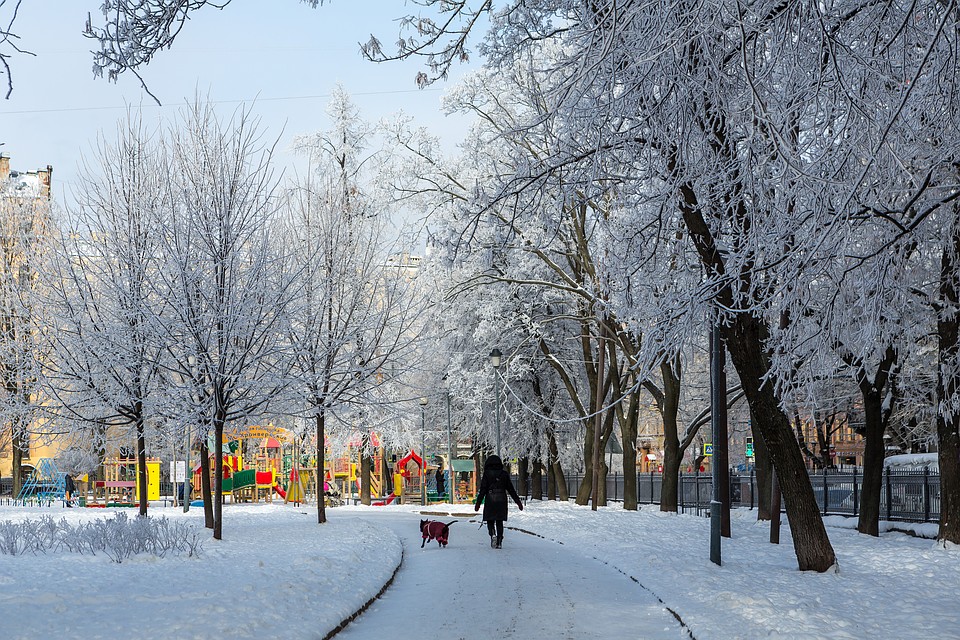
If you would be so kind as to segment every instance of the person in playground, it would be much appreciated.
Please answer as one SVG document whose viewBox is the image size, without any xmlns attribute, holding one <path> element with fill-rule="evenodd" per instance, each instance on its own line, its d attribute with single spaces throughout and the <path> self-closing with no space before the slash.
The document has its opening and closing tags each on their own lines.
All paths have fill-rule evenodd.
<svg viewBox="0 0 960 640">
<path fill-rule="evenodd" d="M 445 480 L 442 465 L 439 465 L 436 471 L 435 477 L 436 487 L 436 492 L 438 496 L 443 496 L 445 493 Z"/>
<path fill-rule="evenodd" d="M 65 481 L 65 491 L 64 498 L 66 507 L 73 507 L 71 502 L 73 494 L 75 491 L 75 484 L 73 479 L 70 474 L 66 474 L 64 479 Z"/>
<path fill-rule="evenodd" d="M 481 502 L 484 506 L 483 519 L 487 524 L 489 534 L 491 538 L 491 547 L 499 549 L 502 545 L 504 526 L 508 514 L 507 493 L 511 496 L 522 512 L 523 505 L 499 456 L 491 455 L 486 461 L 480 487 L 475 502 L 475 511 L 479 510 Z"/>
</svg>

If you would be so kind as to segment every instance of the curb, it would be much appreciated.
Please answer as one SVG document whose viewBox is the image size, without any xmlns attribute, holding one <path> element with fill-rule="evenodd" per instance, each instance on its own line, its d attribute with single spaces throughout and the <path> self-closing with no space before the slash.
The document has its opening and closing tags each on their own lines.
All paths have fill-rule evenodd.
<svg viewBox="0 0 960 640">
<path fill-rule="evenodd" d="M 659 602 L 663 605 L 665 610 L 669 612 L 677 621 L 681 627 L 688 635 L 691 640 L 696 640 L 690 628 L 676 611 L 670 607 L 651 589 L 642 583 L 635 577 L 616 566 L 595 556 L 590 555 L 589 557 L 617 571 L 635 583 L 654 597 Z M 552 539 L 528 530 L 516 527 L 508 526 L 504 528 L 510 530 L 529 535 L 558 544 L 562 546 L 566 546 L 563 541 Z"/>
<path fill-rule="evenodd" d="M 401 558 L 390 577 L 377 593 L 352 614 L 344 619 L 335 627 L 323 637 L 323 640 L 329 640 L 335 636 L 350 624 L 354 620 L 364 613 L 373 603 L 381 597 L 392 584 L 397 574 L 402 566 L 405 554 L 405 550 L 401 545 Z"/>
</svg>

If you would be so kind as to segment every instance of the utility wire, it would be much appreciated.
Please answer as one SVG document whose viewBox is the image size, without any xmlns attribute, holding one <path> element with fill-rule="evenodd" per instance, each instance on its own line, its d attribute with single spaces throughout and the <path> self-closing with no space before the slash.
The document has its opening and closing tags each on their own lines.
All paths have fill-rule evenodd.
<svg viewBox="0 0 960 640">
<path fill-rule="evenodd" d="M 139 105 L 121 106 L 73 107 L 46 109 L 32 109 L 12 111 L 0 111 L 1 115 L 17 115 L 55 113 L 101 111 L 112 110 L 124 110 L 128 108 L 141 109 L 145 107 L 161 108 L 172 107 L 189 106 L 193 103 L 185 102 L 161 104 L 148 103 Z M 304 100 L 329 99 L 333 94 L 322 94 L 302 96 L 288 96 L 264 98 L 235 99 L 227 100 L 214 100 L 204 103 L 209 105 L 251 103 Z M 441 91 L 441 88 L 418 89 L 360 92 L 352 92 L 350 96 L 370 96 L 433 92 Z"/>
</svg>

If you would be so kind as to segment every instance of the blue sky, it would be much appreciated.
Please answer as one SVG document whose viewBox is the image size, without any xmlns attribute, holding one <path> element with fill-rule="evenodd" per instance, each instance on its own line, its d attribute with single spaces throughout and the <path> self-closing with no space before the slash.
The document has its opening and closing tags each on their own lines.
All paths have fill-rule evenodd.
<svg viewBox="0 0 960 640">
<path fill-rule="evenodd" d="M 295 161 L 285 150 L 293 136 L 327 128 L 325 110 L 331 89 L 339 82 L 352 95 L 367 120 L 376 120 L 402 110 L 442 137 L 449 151 L 467 128 L 464 119 L 444 117 L 439 102 L 450 81 L 419 91 L 413 81 L 419 66 L 414 62 L 375 64 L 362 60 L 358 45 L 373 33 L 386 44 L 396 41 L 397 17 L 410 7 L 392 0 L 337 0 L 315 9 L 296 0 L 235 0 L 223 10 L 209 9 L 196 13 L 171 50 L 162 52 L 142 73 L 151 90 L 165 104 L 160 108 L 143 92 L 136 77 L 129 75 L 114 83 L 92 77 L 92 43 L 81 34 L 89 10 L 97 21 L 99 0 L 25 0 L 15 28 L 23 47 L 37 55 L 12 58 L 14 91 L 10 99 L 0 101 L 0 151 L 12 157 L 11 168 L 27 172 L 52 164 L 56 197 L 61 200 L 75 184 L 77 163 L 92 147 L 100 130 L 110 136 L 127 105 L 142 106 L 145 120 L 171 116 L 185 100 L 191 100 L 197 91 L 217 102 L 219 111 L 230 112 L 242 102 L 256 101 L 254 111 L 271 137 L 280 139 L 278 161 L 287 167 Z"/>
</svg>

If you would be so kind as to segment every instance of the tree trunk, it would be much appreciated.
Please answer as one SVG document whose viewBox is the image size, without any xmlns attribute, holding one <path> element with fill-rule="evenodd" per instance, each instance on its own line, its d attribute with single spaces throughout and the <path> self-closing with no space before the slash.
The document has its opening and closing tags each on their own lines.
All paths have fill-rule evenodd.
<svg viewBox="0 0 960 640">
<path fill-rule="evenodd" d="M 557 481 L 554 466 L 551 461 L 547 466 L 547 499 L 551 501 L 557 501 Z"/>
<path fill-rule="evenodd" d="M 664 457 L 661 484 L 660 512 L 678 512 L 679 475 L 682 456 L 678 428 L 678 417 L 681 385 L 679 377 L 670 363 L 665 362 L 660 366 L 663 383 L 663 392 L 657 403 L 662 418 L 664 437 Z"/>
<path fill-rule="evenodd" d="M 941 507 L 938 540 L 960 545 L 960 434 L 960 415 L 948 419 L 939 414 L 937 420 L 938 444 L 938 453 L 941 487 Z"/>
<path fill-rule="evenodd" d="M 960 380 L 949 372 L 955 371 L 957 360 L 960 355 L 960 225 L 955 220 L 948 245 L 944 248 L 941 259 L 940 304 L 937 327 L 938 337 L 938 370 L 937 399 L 939 407 L 937 414 L 938 455 L 941 489 L 941 503 L 938 541 L 960 544 L 960 413 L 949 406 L 960 391 Z"/>
<path fill-rule="evenodd" d="M 322 403 L 316 416 L 316 454 L 317 492 L 318 496 L 317 505 L 317 510 L 318 524 L 322 524 L 327 521 L 325 510 L 325 493 L 324 489 L 325 475 L 325 411 Z"/>
<path fill-rule="evenodd" d="M 361 455 L 361 476 L 360 503 L 368 506 L 372 503 L 371 496 L 371 480 L 373 464 L 372 458 L 364 451 Z"/>
<path fill-rule="evenodd" d="M 215 447 L 214 470 L 214 488 L 213 513 L 214 517 L 213 538 L 217 540 L 222 540 L 223 483 L 223 456 L 222 452 L 223 446 L 224 417 L 222 411 L 222 407 L 218 407 L 214 425 L 215 437 L 214 441 Z"/>
<path fill-rule="evenodd" d="M 543 489 L 542 485 L 543 467 L 542 463 L 538 460 L 534 460 L 531 475 L 531 499 L 540 501 L 543 500 Z"/>
<path fill-rule="evenodd" d="M 528 478 L 529 458 L 523 457 L 518 460 L 518 485 L 517 490 L 520 495 L 525 498 L 528 494 Z"/>
<path fill-rule="evenodd" d="M 559 458 L 559 453 L 558 448 L 553 430 L 548 430 L 548 446 L 549 448 L 551 476 L 554 481 L 554 489 L 555 493 L 550 496 L 551 501 L 555 499 L 565 502 L 569 501 L 569 493 L 563 470 Z"/>
<path fill-rule="evenodd" d="M 609 466 L 606 461 L 606 456 L 602 455 L 598 458 L 599 470 L 598 476 L 597 505 L 600 506 L 607 506 L 608 502 L 607 489 L 607 479 L 609 470 Z"/>
<path fill-rule="evenodd" d="M 148 477 L 147 468 L 146 447 L 144 429 L 144 420 L 142 414 L 138 412 L 136 420 L 137 450 L 137 479 L 139 495 L 139 516 L 146 517 L 148 512 Z"/>
<path fill-rule="evenodd" d="M 639 391 L 634 391 L 630 396 L 626 418 L 621 426 L 621 442 L 623 451 L 622 464 L 624 483 L 623 508 L 627 510 L 637 510 L 638 506 L 637 485 L 637 457 L 636 444 L 638 432 L 639 406 Z"/>
<path fill-rule="evenodd" d="M 12 486 L 13 496 L 16 499 L 19 495 L 23 485 L 22 478 L 22 470 L 24 455 L 25 451 L 29 457 L 28 443 L 25 447 L 25 440 L 28 442 L 29 437 L 14 425 L 11 443 L 12 453 L 12 464 L 11 469 L 13 484 Z"/>
<path fill-rule="evenodd" d="M 861 533 L 879 537 L 879 528 L 881 493 L 883 484 L 884 434 L 885 426 L 882 416 L 881 397 L 879 392 L 875 390 L 863 394 L 865 421 L 865 441 L 862 484 L 860 496 L 858 525 L 857 529 Z"/>
<path fill-rule="evenodd" d="M 213 500 L 211 486 L 210 455 L 205 434 L 202 434 L 199 454 L 201 461 L 201 494 L 204 504 L 204 512 L 205 528 L 214 529 Z"/>
<path fill-rule="evenodd" d="M 592 495 L 594 468 L 593 459 L 595 432 L 594 420 L 592 418 L 584 421 L 586 424 L 583 451 L 584 474 L 576 495 L 575 502 L 577 505 L 584 506 L 588 504 Z M 592 410 L 595 410 L 593 402 L 589 404 Z"/>
<path fill-rule="evenodd" d="M 733 316 L 730 324 L 722 328 L 731 359 L 736 366 L 746 398 L 750 405 L 756 428 L 767 445 L 784 498 L 799 569 L 825 572 L 836 564 L 836 557 L 827 535 L 805 466 L 788 418 L 781 409 L 770 382 L 764 381 L 768 370 L 764 349 L 765 328 L 759 319 L 747 313 L 740 313 Z"/>
<path fill-rule="evenodd" d="M 757 521 L 770 521 L 772 513 L 770 500 L 772 489 L 771 483 L 773 472 L 772 462 L 766 445 L 756 426 L 757 422 L 751 411 L 750 425 L 754 444 L 754 466 L 756 486 Z"/>
<path fill-rule="evenodd" d="M 365 431 L 362 435 L 360 454 L 360 502 L 368 507 L 371 503 L 371 481 L 373 465 L 373 459 L 369 453 L 371 445 L 369 432 Z"/>
<path fill-rule="evenodd" d="M 607 506 L 607 481 L 609 470 L 609 466 L 606 461 L 606 457 L 605 453 L 607 445 L 612 434 L 614 424 L 616 420 L 616 408 L 610 407 L 606 412 L 604 418 L 599 443 L 599 449 L 596 459 L 597 463 L 596 472 L 594 476 L 597 482 L 596 503 L 597 506 Z"/>
</svg>

